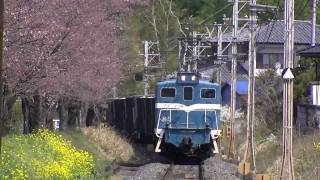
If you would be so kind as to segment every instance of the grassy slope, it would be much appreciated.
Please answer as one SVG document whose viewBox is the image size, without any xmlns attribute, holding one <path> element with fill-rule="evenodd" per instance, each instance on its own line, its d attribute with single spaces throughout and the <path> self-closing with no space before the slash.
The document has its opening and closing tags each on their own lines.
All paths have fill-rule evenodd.
<svg viewBox="0 0 320 180">
<path fill-rule="evenodd" d="M 314 143 L 320 143 L 320 131 L 312 133 L 312 131 L 305 135 L 299 137 L 296 135 L 294 135 L 293 140 L 293 157 L 294 161 L 295 175 L 297 179 L 312 179 L 315 175 L 315 170 L 318 166 L 320 174 L 320 152 L 317 152 L 314 146 Z M 266 173 L 272 175 L 276 175 L 280 173 L 281 162 L 282 148 L 282 141 L 281 134 L 276 136 L 274 140 L 272 141 L 267 140 L 267 138 L 270 133 L 260 128 L 255 133 L 255 137 L 256 165 L 257 173 Z M 236 147 L 238 151 L 241 161 L 243 157 L 244 145 L 246 136 L 245 135 L 245 129 L 242 129 L 241 133 L 236 135 Z M 224 147 L 226 155 L 228 152 L 229 142 L 229 138 L 224 137 L 221 141 L 221 146 Z"/>
<path fill-rule="evenodd" d="M 92 142 L 85 136 L 79 131 L 75 130 L 70 130 L 66 132 L 59 132 L 63 137 L 71 141 L 72 143 L 76 148 L 84 150 L 92 154 L 94 159 L 97 173 L 97 179 L 107 179 L 110 175 L 106 170 L 106 168 L 110 165 L 112 161 L 102 149 L 96 144 Z"/>
<path fill-rule="evenodd" d="M 314 142 L 319 142 L 320 133 L 316 135 L 317 134 L 310 133 L 299 137 L 294 135 L 293 146 L 293 154 L 295 174 L 296 178 L 301 179 L 311 179 L 315 176 L 315 172 L 316 167 L 320 167 L 320 152 L 317 152 L 314 147 Z M 265 172 L 269 172 L 269 174 L 278 174 L 280 170 L 281 164 L 281 160 L 282 148 L 281 144 L 282 139 L 278 138 L 277 137 L 277 141 L 273 142 L 264 142 L 257 146 L 260 146 L 261 151 L 257 153 L 256 157 L 257 165 L 257 170 L 261 173 Z"/>
</svg>

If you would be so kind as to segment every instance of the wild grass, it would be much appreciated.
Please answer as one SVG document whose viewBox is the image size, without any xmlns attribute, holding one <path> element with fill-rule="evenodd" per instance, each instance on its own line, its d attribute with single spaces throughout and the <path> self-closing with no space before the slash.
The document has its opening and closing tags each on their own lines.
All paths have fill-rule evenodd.
<svg viewBox="0 0 320 180">
<path fill-rule="evenodd" d="M 313 133 L 301 136 L 294 141 L 293 153 L 294 157 L 294 166 L 296 171 L 296 175 L 297 179 L 311 179 L 315 177 L 315 170 L 320 167 L 320 153 L 319 144 L 320 140 L 319 139 L 320 133 L 316 132 L 317 133 Z"/>
<path fill-rule="evenodd" d="M 110 127 L 102 127 L 96 128 L 92 127 L 88 127 L 86 128 L 82 128 L 81 131 L 84 135 L 88 137 L 91 141 L 99 145 L 109 156 L 110 157 L 118 161 L 128 161 L 133 158 L 134 154 L 134 150 L 132 146 L 127 138 L 120 135 L 117 131 Z"/>
<path fill-rule="evenodd" d="M 92 155 L 95 166 L 95 168 L 96 174 L 95 179 L 106 179 L 110 176 L 110 172 L 106 171 L 106 168 L 111 165 L 113 159 L 96 143 L 91 140 L 90 139 L 90 138 L 85 135 L 80 131 L 75 129 L 73 130 L 69 129 L 68 131 L 60 132 L 57 133 L 61 135 L 66 139 L 68 140 L 78 149 L 80 149 L 88 152 Z"/>
<path fill-rule="evenodd" d="M 301 136 L 293 136 L 293 159 L 296 179 L 313 179 L 316 175 L 316 171 L 320 166 L 320 162 L 319 135 L 311 133 Z M 274 175 L 279 176 L 281 167 L 282 144 L 280 136 L 274 141 L 267 141 L 257 146 L 261 149 L 257 152 L 256 159 L 257 169 L 259 173 L 268 173 Z"/>
</svg>

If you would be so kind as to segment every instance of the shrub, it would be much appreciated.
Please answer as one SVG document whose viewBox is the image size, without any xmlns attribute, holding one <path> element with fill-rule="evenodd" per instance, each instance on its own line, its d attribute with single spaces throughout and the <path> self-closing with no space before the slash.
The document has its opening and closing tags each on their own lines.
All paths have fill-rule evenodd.
<svg viewBox="0 0 320 180">
<path fill-rule="evenodd" d="M 35 134 L 29 135 L 18 135 L 8 136 L 4 138 L 4 145 L 1 158 L 0 171 L 0 179 L 93 179 L 95 174 L 92 156 L 86 152 L 77 150 L 72 146 L 70 142 L 65 140 L 60 136 L 46 130 L 41 130 Z"/>
<path fill-rule="evenodd" d="M 282 113 L 282 81 L 280 77 L 276 75 L 274 71 L 270 70 L 260 74 L 256 79 L 255 96 L 255 115 L 257 124 L 264 129 L 259 129 L 259 130 L 269 129 L 273 131 L 277 131 L 281 127 Z"/>
<path fill-rule="evenodd" d="M 106 126 L 107 127 L 97 128 L 89 127 L 85 128 L 81 128 L 82 133 L 98 145 L 113 158 L 117 160 L 124 161 L 128 161 L 134 157 L 134 152 L 133 148 L 128 139 L 128 138 L 122 136 L 114 129 L 110 127 Z"/>
<path fill-rule="evenodd" d="M 317 152 L 320 153 L 320 143 L 314 143 L 314 147 Z"/>
</svg>

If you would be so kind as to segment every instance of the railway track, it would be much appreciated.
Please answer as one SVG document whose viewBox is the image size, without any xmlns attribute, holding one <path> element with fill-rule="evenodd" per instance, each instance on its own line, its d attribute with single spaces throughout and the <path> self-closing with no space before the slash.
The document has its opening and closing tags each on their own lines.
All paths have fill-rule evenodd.
<svg viewBox="0 0 320 180">
<path fill-rule="evenodd" d="M 176 179 L 183 180 L 205 180 L 204 175 L 204 170 L 202 161 L 198 164 L 192 165 L 187 165 L 175 164 L 172 162 L 166 167 L 162 173 L 158 173 L 158 177 L 154 179 L 165 180 L 178 180 Z M 139 170 L 140 172 L 144 167 L 145 166 L 129 165 L 118 165 L 114 170 L 114 175 L 122 177 L 126 179 L 136 179 Z"/>
<path fill-rule="evenodd" d="M 129 177 L 133 177 L 137 174 L 135 173 L 143 166 L 135 165 L 119 165 L 113 170 L 113 174 L 118 175 L 116 176 Z"/>
<path fill-rule="evenodd" d="M 205 180 L 204 173 L 203 162 L 198 163 L 200 164 L 194 165 L 182 165 L 171 163 L 169 167 L 167 168 L 166 172 L 163 177 L 162 180 L 174 180 L 178 179 L 190 180 Z"/>
<path fill-rule="evenodd" d="M 171 161 L 157 162 L 149 162 L 145 164 L 136 165 L 124 164 L 119 165 L 115 168 L 114 173 L 115 177 L 120 177 L 120 179 L 141 180 L 147 179 L 160 180 L 207 180 L 211 179 L 220 180 L 238 180 L 239 178 L 236 174 L 237 170 L 237 166 L 231 163 L 223 161 L 218 157 L 214 157 L 201 161 L 197 161 L 187 160 L 183 162 Z"/>
<path fill-rule="evenodd" d="M 199 165 L 198 164 L 199 168 L 198 166 L 199 172 L 199 180 L 205 180 L 204 169 L 203 165 L 204 165 L 202 161 L 201 161 Z"/>
</svg>

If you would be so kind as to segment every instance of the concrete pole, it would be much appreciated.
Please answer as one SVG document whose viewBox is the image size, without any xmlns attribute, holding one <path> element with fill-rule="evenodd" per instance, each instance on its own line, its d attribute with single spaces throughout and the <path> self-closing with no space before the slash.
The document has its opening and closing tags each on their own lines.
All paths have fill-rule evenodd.
<svg viewBox="0 0 320 180">
<path fill-rule="evenodd" d="M 2 144 L 2 139 L 4 128 L 4 112 L 3 108 L 4 104 L 3 105 L 4 100 L 3 87 L 4 76 L 3 78 L 3 63 L 3 34 L 4 28 L 3 30 L 4 20 L 4 0 L 0 0 L 0 41 L 1 39 L 0 46 L 0 158 L 1 160 Z"/>
<path fill-rule="evenodd" d="M 193 35 L 192 43 L 193 49 L 192 54 L 193 52 L 193 57 L 191 59 L 192 62 L 189 62 L 189 64 L 190 68 L 188 68 L 190 73 L 191 69 L 192 71 L 196 71 L 197 69 L 197 63 L 198 57 L 199 51 L 198 53 L 199 48 L 198 47 L 199 45 L 197 39 L 197 34 L 194 30 Z"/>
<path fill-rule="evenodd" d="M 255 75 L 254 77 L 255 71 L 256 53 L 255 42 L 256 28 L 256 24 L 257 18 L 255 8 L 256 4 L 256 0 L 250 0 L 250 7 L 249 11 L 250 15 L 250 22 L 249 45 L 249 67 L 248 72 L 249 70 L 248 97 L 247 118 L 247 140 L 245 152 L 244 157 L 244 161 L 247 161 L 248 154 L 250 154 L 250 162 L 252 165 L 252 169 L 254 173 L 256 169 L 255 159 L 254 144 L 254 126 L 255 104 L 254 99 L 255 79 Z"/>
<path fill-rule="evenodd" d="M 238 0 L 233 0 L 233 19 L 232 17 L 233 28 L 232 53 L 232 61 L 231 76 L 232 74 L 231 83 L 231 117 L 230 122 L 231 134 L 229 147 L 228 158 L 236 159 L 235 158 L 235 126 L 234 128 L 235 121 L 236 101 L 236 92 L 237 66 L 237 48 L 238 22 Z"/>
<path fill-rule="evenodd" d="M 144 96 L 147 96 L 149 92 L 149 88 L 148 77 L 147 78 L 148 74 L 148 65 L 149 49 L 149 44 L 148 44 L 149 42 L 148 41 L 144 41 L 144 74 L 143 78 L 144 86 Z"/>
<path fill-rule="evenodd" d="M 282 155 L 281 174 L 280 179 L 287 179 L 291 180 L 295 179 L 294 176 L 293 158 L 292 151 L 292 146 L 293 112 L 293 78 L 283 79 L 283 138 L 283 150 Z M 288 69 L 287 71 L 293 68 L 294 48 L 294 23 L 293 25 L 294 19 L 294 0 L 285 0 L 285 26 L 284 49 L 284 69 Z"/>
<path fill-rule="evenodd" d="M 112 94 L 113 98 L 117 98 L 117 87 L 115 86 L 113 87 L 112 88 L 112 93 L 113 95 Z"/>
<path fill-rule="evenodd" d="M 318 0 L 312 0 L 312 9 L 311 13 L 312 13 L 311 19 L 312 29 L 312 33 L 311 31 L 312 35 L 311 44 L 313 46 L 315 46 L 316 42 L 316 1 Z"/>
<path fill-rule="evenodd" d="M 217 27 L 218 29 L 217 38 L 218 36 L 218 41 L 217 54 L 218 64 L 220 67 L 218 71 L 218 73 L 217 77 L 219 85 L 221 86 L 221 73 L 222 57 L 222 26 L 220 23 Z"/>
</svg>

